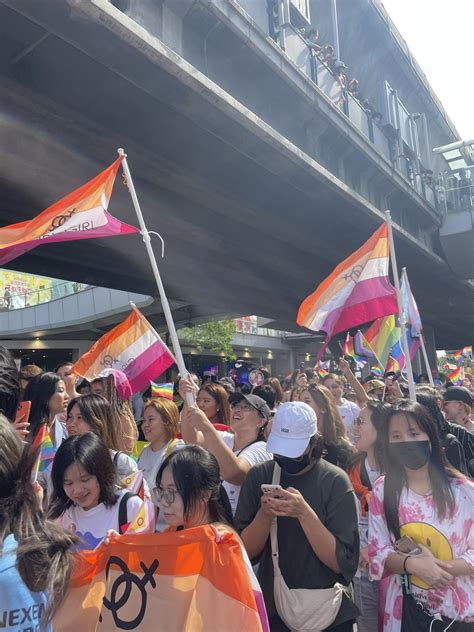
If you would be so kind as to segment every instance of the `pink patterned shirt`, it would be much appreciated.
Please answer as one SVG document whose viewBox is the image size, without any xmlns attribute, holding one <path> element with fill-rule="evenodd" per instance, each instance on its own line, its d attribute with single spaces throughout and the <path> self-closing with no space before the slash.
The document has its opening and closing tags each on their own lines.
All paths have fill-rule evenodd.
<svg viewBox="0 0 474 632">
<path fill-rule="evenodd" d="M 439 613 L 447 618 L 465 622 L 474 622 L 474 483 L 461 479 L 452 479 L 452 488 L 455 500 L 455 508 L 452 516 L 441 519 L 437 516 L 431 494 L 422 497 L 406 487 L 401 492 L 399 508 L 400 526 L 401 535 L 408 535 L 431 550 L 438 559 L 447 560 L 464 558 L 472 570 L 472 575 L 466 576 L 454 577 L 449 587 L 441 589 L 430 589 L 417 577 L 411 576 L 412 591 L 415 598 L 424 604 L 426 610 L 432 613 Z M 385 477 L 381 477 L 375 484 L 369 506 L 369 543 L 370 575 L 372 580 L 380 580 L 384 575 L 385 562 L 389 554 L 395 552 L 393 545 L 396 538 L 388 531 L 383 505 Z M 400 632 L 402 612 L 402 590 L 396 581 L 397 575 L 386 576 L 386 597 L 384 607 L 384 632 Z"/>
</svg>

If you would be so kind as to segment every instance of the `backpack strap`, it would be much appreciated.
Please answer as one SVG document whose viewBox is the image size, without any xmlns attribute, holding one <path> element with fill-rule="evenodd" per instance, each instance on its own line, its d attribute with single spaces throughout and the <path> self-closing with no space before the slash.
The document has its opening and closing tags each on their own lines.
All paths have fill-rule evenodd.
<svg viewBox="0 0 474 632">
<path fill-rule="evenodd" d="M 118 460 L 121 453 L 122 455 L 122 451 L 118 450 L 120 451 L 116 451 L 113 458 L 113 464 L 115 468 L 117 468 Z"/>
<path fill-rule="evenodd" d="M 122 497 L 119 504 L 118 519 L 119 532 L 121 535 L 125 533 L 129 525 L 128 521 L 128 517 L 127 506 L 128 500 L 137 495 L 130 492 L 126 492 Z"/>
</svg>

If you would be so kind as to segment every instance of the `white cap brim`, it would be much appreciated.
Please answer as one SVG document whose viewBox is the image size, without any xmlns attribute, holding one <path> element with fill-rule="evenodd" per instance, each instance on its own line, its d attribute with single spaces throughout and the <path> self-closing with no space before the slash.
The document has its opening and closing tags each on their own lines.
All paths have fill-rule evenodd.
<svg viewBox="0 0 474 632">
<path fill-rule="evenodd" d="M 267 452 L 290 458 L 295 458 L 299 457 L 304 453 L 310 442 L 310 437 L 306 438 L 297 438 L 291 439 L 287 437 L 281 437 L 271 432 L 268 438 L 266 446 Z"/>
</svg>

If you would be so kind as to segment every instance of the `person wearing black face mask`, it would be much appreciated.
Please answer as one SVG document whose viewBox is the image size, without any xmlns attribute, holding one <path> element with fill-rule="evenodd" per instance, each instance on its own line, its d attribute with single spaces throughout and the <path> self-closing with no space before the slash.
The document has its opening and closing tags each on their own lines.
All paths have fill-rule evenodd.
<svg viewBox="0 0 474 632">
<path fill-rule="evenodd" d="M 334 632 L 351 632 L 358 610 L 350 597 L 348 587 L 357 568 L 359 555 L 359 541 L 356 499 L 347 475 L 339 468 L 321 458 L 322 442 L 317 430 L 316 415 L 313 409 L 303 402 L 288 402 L 277 408 L 266 448 L 274 454 L 274 460 L 259 464 L 250 470 L 242 488 L 235 516 L 235 523 L 251 559 L 260 562 L 258 576 L 264 596 L 272 632 L 295 629 L 275 602 L 274 577 L 270 531 L 277 527 L 278 562 L 281 573 L 288 588 L 318 590 L 339 586 L 341 598 L 331 614 L 332 622 L 325 629 Z M 278 483 L 281 487 L 275 490 L 265 486 Z"/>
<path fill-rule="evenodd" d="M 373 580 L 387 579 L 384 606 L 384 632 L 433 632 L 448 629 L 458 632 L 472 630 L 474 623 L 474 561 L 472 527 L 474 520 L 474 485 L 448 464 L 442 450 L 436 425 L 425 407 L 416 402 L 404 401 L 389 412 L 384 432 L 385 474 L 374 484 L 369 506 L 369 559 L 370 575 Z M 405 577 L 405 586 L 410 583 L 410 592 L 398 581 L 399 574 Z M 465 600 L 461 595 L 470 595 Z"/>
</svg>

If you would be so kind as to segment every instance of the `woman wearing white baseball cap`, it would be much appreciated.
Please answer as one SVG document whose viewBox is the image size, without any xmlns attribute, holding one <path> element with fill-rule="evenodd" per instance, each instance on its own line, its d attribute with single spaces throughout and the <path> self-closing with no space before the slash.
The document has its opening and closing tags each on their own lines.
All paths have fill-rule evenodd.
<svg viewBox="0 0 474 632">
<path fill-rule="evenodd" d="M 333 632 L 351 632 L 358 610 L 349 595 L 348 587 L 356 571 L 359 557 L 359 541 L 356 499 L 348 476 L 339 468 L 321 459 L 322 443 L 317 431 L 316 416 L 311 407 L 302 402 L 288 402 L 280 406 L 275 416 L 267 444 L 268 451 L 274 454 L 273 460 L 257 465 L 250 470 L 242 487 L 234 522 L 252 560 L 260 562 L 258 577 L 263 591 L 272 632 L 329 630 Z"/>
</svg>

